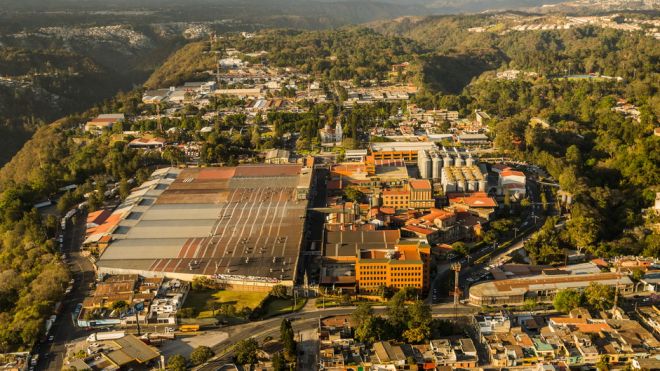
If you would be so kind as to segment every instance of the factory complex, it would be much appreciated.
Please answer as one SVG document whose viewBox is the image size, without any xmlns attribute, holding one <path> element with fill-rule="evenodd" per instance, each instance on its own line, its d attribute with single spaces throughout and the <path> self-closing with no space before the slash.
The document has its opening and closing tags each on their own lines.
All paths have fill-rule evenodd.
<svg viewBox="0 0 660 371">
<path fill-rule="evenodd" d="M 308 199 L 312 185 L 313 159 L 309 158 L 302 164 L 272 165 L 242 165 L 235 167 L 201 168 L 167 168 L 158 170 L 152 174 L 151 179 L 140 186 L 105 220 L 112 224 L 106 227 L 108 244 L 103 249 L 97 263 L 99 273 L 112 274 L 137 274 L 147 277 L 168 277 L 190 281 L 196 276 L 211 276 L 230 286 L 270 287 L 275 284 L 293 285 L 296 277 L 298 261 L 303 240 Z"/>
</svg>

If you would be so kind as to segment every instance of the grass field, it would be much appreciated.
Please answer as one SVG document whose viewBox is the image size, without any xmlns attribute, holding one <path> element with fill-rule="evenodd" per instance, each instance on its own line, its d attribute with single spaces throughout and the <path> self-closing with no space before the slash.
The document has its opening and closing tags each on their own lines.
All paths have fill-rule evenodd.
<svg viewBox="0 0 660 371">
<path fill-rule="evenodd" d="M 215 302 L 219 304 L 233 304 L 238 312 L 244 307 L 255 308 L 269 294 L 265 292 L 241 291 L 226 290 L 214 291 L 209 290 L 207 291 L 190 291 L 183 308 L 195 308 L 199 313 L 198 318 L 206 318 L 214 316 L 211 308 L 211 303 Z"/>
<path fill-rule="evenodd" d="M 293 299 L 275 299 L 270 301 L 266 307 L 266 317 L 269 317 L 292 312 L 300 310 L 306 303 L 306 299 L 298 299 L 295 308 L 292 307 L 294 303 Z"/>
</svg>

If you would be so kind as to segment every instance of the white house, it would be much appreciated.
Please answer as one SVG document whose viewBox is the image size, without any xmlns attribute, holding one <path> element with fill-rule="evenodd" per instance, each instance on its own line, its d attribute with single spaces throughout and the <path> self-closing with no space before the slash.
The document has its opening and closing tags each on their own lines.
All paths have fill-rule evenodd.
<svg viewBox="0 0 660 371">
<path fill-rule="evenodd" d="M 510 168 L 507 168 L 499 171 L 498 185 L 500 190 L 502 194 L 507 193 L 510 195 L 518 197 L 524 197 L 526 193 L 526 177 L 523 172 L 514 170 Z"/>
</svg>

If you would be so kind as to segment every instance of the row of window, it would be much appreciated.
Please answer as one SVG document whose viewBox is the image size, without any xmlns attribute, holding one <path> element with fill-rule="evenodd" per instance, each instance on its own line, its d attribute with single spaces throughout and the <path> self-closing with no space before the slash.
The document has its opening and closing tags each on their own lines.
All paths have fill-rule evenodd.
<svg viewBox="0 0 660 371">
<path fill-rule="evenodd" d="M 413 276 L 417 277 L 421 276 L 421 272 L 407 272 L 403 273 L 393 273 L 392 276 L 398 276 L 396 277 L 405 276 Z"/>
</svg>

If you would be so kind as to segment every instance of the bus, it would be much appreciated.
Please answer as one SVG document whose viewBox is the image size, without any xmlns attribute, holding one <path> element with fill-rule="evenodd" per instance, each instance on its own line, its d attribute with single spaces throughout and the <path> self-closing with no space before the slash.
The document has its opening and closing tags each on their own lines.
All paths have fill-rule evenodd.
<svg viewBox="0 0 660 371">
<path fill-rule="evenodd" d="M 200 327 L 200 325 L 198 324 L 186 324 L 188 325 L 183 325 L 179 326 L 179 331 L 184 332 L 194 332 L 199 331 Z"/>
</svg>

